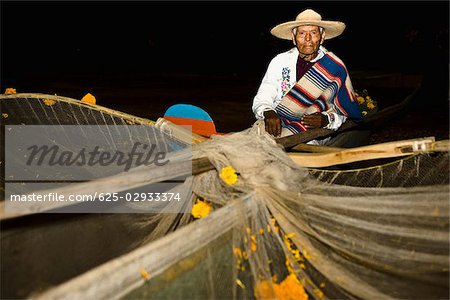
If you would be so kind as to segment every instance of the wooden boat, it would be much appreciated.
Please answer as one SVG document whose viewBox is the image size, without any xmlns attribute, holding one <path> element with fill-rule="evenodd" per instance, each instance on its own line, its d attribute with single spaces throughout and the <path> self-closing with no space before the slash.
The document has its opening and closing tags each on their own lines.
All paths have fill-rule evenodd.
<svg viewBox="0 0 450 300">
<path fill-rule="evenodd" d="M 147 217 L 139 214 L 55 214 L 43 213 L 11 218 L 5 214 L 3 206 L 1 225 L 1 287 L 1 298 L 25 298 L 31 294 L 59 284 L 107 261 L 126 253 L 139 246 L 151 229 L 140 228 L 138 224 Z M 154 122 L 102 107 L 83 103 L 77 100 L 57 96 L 37 94 L 16 94 L 18 95 L 3 96 L 0 103 L 2 114 L 2 131 L 6 126 L 19 124 L 34 125 L 85 125 L 89 124 L 118 125 L 140 124 L 152 126 Z M 5 179 L 2 175 L 2 196 L 4 196 Z"/>
<path fill-rule="evenodd" d="M 16 217 L 5 215 L 3 210 L 1 222 L 1 274 L 2 298 L 23 298 L 60 284 L 99 265 L 139 247 L 145 238 L 154 228 L 155 224 L 142 229 L 138 225 L 145 219 L 152 218 L 150 214 L 145 216 L 137 214 L 34 214 Z M 156 126 L 155 122 L 102 107 L 83 103 L 75 100 L 57 96 L 37 94 L 16 94 L 1 97 L 2 127 L 15 124 L 38 125 L 80 125 L 84 124 L 127 125 L 134 124 Z M 427 161 L 427 164 L 434 165 L 438 160 L 441 164 L 430 173 L 429 167 L 418 169 L 417 177 L 432 179 L 438 173 L 440 182 L 448 182 L 448 178 L 442 170 L 448 169 L 448 153 L 444 153 Z M 359 178 L 342 172 L 337 177 L 334 171 L 320 170 L 310 170 L 314 176 L 325 181 L 352 185 L 348 178 L 355 178 L 354 183 L 361 182 Z M 405 164 L 404 160 L 397 160 L 396 164 L 389 164 L 390 173 L 395 172 L 400 164 Z M 205 161 L 199 161 L 196 173 L 210 168 Z M 354 171 L 366 178 L 374 175 L 373 168 L 365 171 Z M 194 142 L 202 142 L 204 138 L 194 135 Z M 417 185 L 417 181 L 409 180 L 408 185 Z M 293 146 L 303 141 L 288 141 Z M 386 170 L 385 165 L 376 168 Z M 5 179 L 2 175 L 2 187 L 5 183 Z M 428 184 L 430 181 L 424 180 L 421 184 Z M 414 158 L 408 161 L 414 164 Z M 174 215 L 174 219 L 183 217 Z M 167 232 L 160 232 L 163 236 Z"/>
</svg>

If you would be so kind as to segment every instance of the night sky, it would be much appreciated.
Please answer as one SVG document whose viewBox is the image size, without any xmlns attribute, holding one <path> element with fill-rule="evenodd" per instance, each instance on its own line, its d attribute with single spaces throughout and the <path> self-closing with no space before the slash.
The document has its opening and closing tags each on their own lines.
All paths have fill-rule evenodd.
<svg viewBox="0 0 450 300">
<path fill-rule="evenodd" d="M 346 23 L 347 27 L 342 36 L 326 42 L 325 46 L 343 59 L 349 69 L 395 69 L 409 71 L 430 72 L 430 68 L 448 74 L 448 49 L 449 5 L 448 1 L 432 2 L 403 1 L 399 2 L 352 2 L 261 1 L 241 2 L 140 1 L 134 2 L 69 2 L 65 1 L 45 2 L 15 2 L 1 1 L 1 66 L 2 84 L 38 75 L 61 76 L 65 74 L 88 73 L 97 74 L 110 73 L 168 73 L 254 75 L 263 73 L 270 59 L 276 54 L 289 48 L 291 42 L 279 40 L 269 34 L 269 29 L 282 22 L 292 20 L 300 11 L 308 7 L 316 9 L 325 19 L 340 20 Z"/>
</svg>

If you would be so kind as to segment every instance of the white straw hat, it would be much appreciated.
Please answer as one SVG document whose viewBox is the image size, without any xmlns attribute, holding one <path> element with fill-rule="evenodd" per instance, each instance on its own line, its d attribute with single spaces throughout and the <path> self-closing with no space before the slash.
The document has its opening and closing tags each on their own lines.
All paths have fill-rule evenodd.
<svg viewBox="0 0 450 300">
<path fill-rule="evenodd" d="M 292 29 L 304 25 L 313 25 L 318 26 L 324 28 L 325 32 L 325 39 L 330 39 L 339 36 L 343 32 L 345 28 L 345 24 L 343 22 L 335 21 L 323 21 L 321 15 L 311 9 L 306 9 L 299 14 L 294 21 L 285 22 L 276 26 L 271 30 L 271 34 L 279 38 L 283 39 L 292 40 Z"/>
</svg>

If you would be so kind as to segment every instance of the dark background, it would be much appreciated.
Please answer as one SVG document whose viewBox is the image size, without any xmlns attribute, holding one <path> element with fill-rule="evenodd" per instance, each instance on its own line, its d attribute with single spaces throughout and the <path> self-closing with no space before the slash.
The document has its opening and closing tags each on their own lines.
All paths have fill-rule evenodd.
<svg viewBox="0 0 450 300">
<path fill-rule="evenodd" d="M 375 71 L 423 74 L 427 106 L 440 106 L 448 115 L 449 55 L 449 1 L 378 1 L 372 2 L 342 1 L 250 1 L 246 2 L 218 1 L 167 1 L 163 2 L 149 1 L 125 2 L 118 1 L 84 2 L 53 1 L 47 2 L 1 1 L 1 88 L 14 87 L 20 92 L 43 92 L 80 99 L 88 91 L 96 96 L 99 104 L 152 118 L 162 114 L 169 105 L 179 102 L 202 103 L 220 103 L 222 114 L 238 106 L 246 109 L 240 111 L 247 118 L 251 117 L 251 102 L 270 59 L 278 53 L 291 48 L 291 42 L 280 40 L 270 35 L 269 30 L 277 24 L 295 19 L 296 15 L 305 8 L 312 8 L 322 14 L 323 19 L 340 20 L 348 24 L 343 36 L 325 42 L 325 47 L 339 56 L 346 64 L 351 73 L 355 71 Z M 225 119 L 216 108 L 209 108 L 216 119 Z"/>
<path fill-rule="evenodd" d="M 296 1 L 208 2 L 145 1 L 131 2 L 68 2 L 64 1 L 44 2 L 14 2 L 2 1 L 1 14 L 2 24 L 2 75 L 7 78 L 21 78 L 24 73 L 35 74 L 53 74 L 129 72 L 141 72 L 145 73 L 164 72 L 225 74 L 261 74 L 273 55 L 288 48 L 291 44 L 270 36 L 269 30 L 279 23 L 292 20 L 304 8 L 311 7 L 321 13 L 324 19 L 341 20 L 348 25 L 342 36 L 325 44 L 345 61 L 349 69 L 378 68 L 401 68 L 414 71 L 434 63 L 448 64 L 449 1 L 433 2 L 406 1 L 346 2 L 335 1 L 303 2 Z"/>
</svg>

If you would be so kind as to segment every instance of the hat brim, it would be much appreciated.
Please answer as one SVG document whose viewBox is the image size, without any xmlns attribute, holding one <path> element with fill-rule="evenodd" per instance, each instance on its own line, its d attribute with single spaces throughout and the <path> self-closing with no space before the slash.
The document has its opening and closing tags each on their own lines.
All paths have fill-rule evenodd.
<svg viewBox="0 0 450 300">
<path fill-rule="evenodd" d="M 325 32 L 325 39 L 330 39 L 339 36 L 344 30 L 346 26 L 343 22 L 335 21 L 290 21 L 276 26 L 270 30 L 271 34 L 281 39 L 292 40 L 292 29 L 293 29 L 299 26 L 311 25 L 312 26 L 318 26 L 324 28 Z"/>
</svg>

